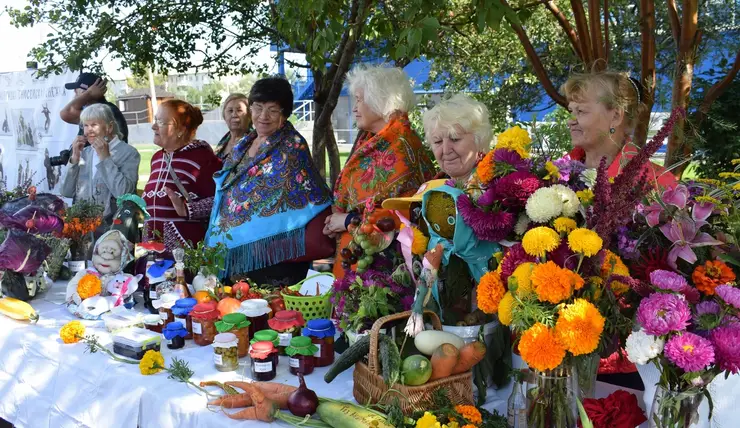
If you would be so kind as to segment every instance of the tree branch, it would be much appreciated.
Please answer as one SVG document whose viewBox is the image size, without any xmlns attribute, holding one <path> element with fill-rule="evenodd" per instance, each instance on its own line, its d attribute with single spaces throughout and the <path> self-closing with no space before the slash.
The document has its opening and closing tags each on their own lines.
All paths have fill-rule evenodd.
<svg viewBox="0 0 740 428">
<path fill-rule="evenodd" d="M 565 33 L 569 40 L 576 54 L 579 58 L 583 58 L 583 54 L 581 50 L 580 42 L 577 34 L 565 15 L 558 8 L 554 1 L 550 0 L 541 0 L 542 4 L 551 12 Z"/>
<path fill-rule="evenodd" d="M 678 48 L 680 40 L 681 30 L 681 26 L 677 11 L 675 0 L 667 0 L 667 6 L 670 24 L 671 29 L 675 43 L 676 47 Z"/>
<path fill-rule="evenodd" d="M 740 48 L 735 56 L 735 60 L 733 65 L 724 78 L 712 85 L 707 92 L 698 110 L 696 124 L 697 128 L 705 118 L 708 113 L 711 106 L 716 100 L 720 96 L 725 92 L 740 71 Z"/>
<path fill-rule="evenodd" d="M 687 54 L 693 50 L 698 24 L 698 0 L 683 0 L 680 40 L 679 47 L 680 52 Z"/>
<path fill-rule="evenodd" d="M 592 56 L 591 43 L 584 9 L 581 0 L 571 0 L 571 3 L 578 33 L 578 38 L 581 43 L 581 50 L 583 54 L 581 58 L 584 63 L 588 66 L 590 66 L 594 59 Z"/>
<path fill-rule="evenodd" d="M 590 33 L 593 52 L 594 60 L 604 59 L 604 49 L 602 36 L 600 19 L 601 17 L 599 0 L 588 0 Z M 604 62 L 597 67 L 607 67 Z"/>
</svg>

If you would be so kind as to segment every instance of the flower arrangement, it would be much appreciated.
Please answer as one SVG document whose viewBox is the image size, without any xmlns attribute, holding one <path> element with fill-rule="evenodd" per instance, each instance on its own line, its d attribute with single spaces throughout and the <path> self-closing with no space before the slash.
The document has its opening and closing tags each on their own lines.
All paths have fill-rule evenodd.
<svg viewBox="0 0 740 428">
<path fill-rule="evenodd" d="M 71 241 L 72 257 L 76 260 L 85 260 L 93 242 L 92 234 L 102 223 L 102 216 L 104 207 L 89 201 L 81 200 L 72 205 L 65 211 L 64 228 L 61 235 Z"/>
<path fill-rule="evenodd" d="M 80 279 L 77 285 L 77 292 L 80 297 L 80 299 L 84 300 L 90 297 L 96 296 L 100 294 L 102 290 L 102 284 L 99 276 L 91 273 L 87 273 Z"/>
<path fill-rule="evenodd" d="M 388 422 L 394 426 L 401 428 L 501 428 L 507 427 L 507 419 L 495 411 L 491 413 L 471 405 L 454 405 L 447 396 L 447 392 L 443 388 L 433 392 L 430 402 L 422 406 L 423 410 L 416 411 L 409 418 L 404 416 L 397 402 L 393 402 L 384 409 L 388 416 Z"/>
</svg>

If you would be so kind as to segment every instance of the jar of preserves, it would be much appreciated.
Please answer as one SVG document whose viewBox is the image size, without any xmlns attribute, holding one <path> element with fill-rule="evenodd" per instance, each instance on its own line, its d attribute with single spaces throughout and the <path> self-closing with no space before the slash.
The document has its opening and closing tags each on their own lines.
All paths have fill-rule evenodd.
<svg viewBox="0 0 740 428">
<path fill-rule="evenodd" d="M 273 380 L 276 376 L 276 368 L 275 359 L 277 355 L 277 350 L 272 342 L 266 341 L 261 341 L 253 343 L 249 352 L 251 359 L 251 369 L 252 379 L 256 381 L 268 381 Z"/>
<path fill-rule="evenodd" d="M 142 318 L 144 325 L 145 329 L 158 333 L 162 333 L 164 324 L 161 318 L 158 314 L 149 314 L 151 315 L 146 315 Z"/>
<path fill-rule="evenodd" d="M 217 333 L 215 323 L 220 316 L 216 302 L 204 302 L 194 306 L 191 312 L 192 328 L 193 341 L 200 346 L 206 346 L 212 344 Z"/>
<path fill-rule="evenodd" d="M 214 355 L 214 363 L 217 370 L 224 372 L 237 370 L 238 366 L 238 340 L 235 334 L 231 333 L 221 333 L 216 335 L 213 341 Z"/>
<path fill-rule="evenodd" d="M 171 322 L 174 322 L 174 316 L 172 312 L 172 308 L 177 300 L 177 296 L 171 293 L 160 294 L 160 299 L 154 302 L 154 307 L 158 309 L 160 317 L 164 325 L 166 325 Z"/>
<path fill-rule="evenodd" d="M 197 304 L 197 300 L 193 298 L 183 298 L 177 300 L 171 310 L 173 314 L 175 322 L 181 322 L 189 334 L 184 338 L 188 340 L 192 339 L 192 320 L 190 314 L 193 308 Z"/>
<path fill-rule="evenodd" d="M 316 367 L 322 367 L 331 365 L 334 361 L 334 344 L 335 326 L 329 319 L 315 319 L 307 322 L 307 326 L 303 330 L 303 335 L 310 337 L 313 343 L 318 349 L 314 355 L 316 359 L 315 364 Z"/>
<path fill-rule="evenodd" d="M 184 325 L 180 322 L 173 322 L 168 324 L 163 330 L 162 334 L 165 340 L 166 345 L 170 349 L 179 349 L 184 347 L 185 342 L 185 338 L 188 334 L 188 333 Z"/>
<path fill-rule="evenodd" d="M 307 375 L 313 372 L 315 363 L 315 359 L 314 354 L 319 350 L 312 342 L 310 337 L 304 336 L 298 336 L 291 339 L 289 346 L 286 349 L 286 354 L 290 357 L 289 362 L 290 367 L 289 369 L 292 374 L 296 375 L 300 374 Z"/>
<path fill-rule="evenodd" d="M 301 328 L 306 324 L 300 312 L 291 310 L 284 310 L 275 313 L 274 317 L 268 320 L 268 324 L 272 330 L 277 331 L 279 340 L 278 349 L 280 355 L 286 355 L 285 350 L 290 344 L 291 339 L 300 335 Z"/>
<path fill-rule="evenodd" d="M 250 343 L 248 335 L 250 322 L 247 319 L 246 315 L 236 312 L 230 314 L 224 315 L 221 321 L 216 321 L 216 328 L 219 333 L 229 332 L 235 334 L 238 340 L 238 357 L 241 358 L 245 357 L 248 353 Z"/>
<path fill-rule="evenodd" d="M 268 341 L 272 343 L 276 349 L 279 344 L 279 340 L 278 333 L 275 331 L 270 329 L 267 329 L 256 332 L 254 335 L 254 337 L 249 344 L 253 345 L 258 342 L 263 341 Z M 277 367 L 279 359 L 279 355 L 276 351 L 273 356 L 274 358 L 275 366 Z"/>
<path fill-rule="evenodd" d="M 268 318 L 271 310 L 267 301 L 263 299 L 249 299 L 241 303 L 240 312 L 246 315 L 251 324 L 249 331 L 249 335 L 250 341 L 254 336 L 255 332 L 261 331 L 269 328 L 268 323 Z"/>
</svg>

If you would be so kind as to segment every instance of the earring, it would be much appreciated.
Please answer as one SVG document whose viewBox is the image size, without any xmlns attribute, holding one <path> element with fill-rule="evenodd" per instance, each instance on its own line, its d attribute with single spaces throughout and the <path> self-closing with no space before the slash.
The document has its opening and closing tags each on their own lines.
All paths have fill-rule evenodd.
<svg viewBox="0 0 740 428">
<path fill-rule="evenodd" d="M 609 134 L 614 134 L 616 132 L 615 128 L 611 127 L 613 128 L 610 128 L 609 132 L 611 133 Z"/>
<path fill-rule="evenodd" d="M 178 139 L 181 138 L 182 138 L 182 134 L 178 134 Z"/>
<path fill-rule="evenodd" d="M 103 138 L 105 142 L 109 142 L 110 138 L 108 136 L 104 136 Z"/>
</svg>

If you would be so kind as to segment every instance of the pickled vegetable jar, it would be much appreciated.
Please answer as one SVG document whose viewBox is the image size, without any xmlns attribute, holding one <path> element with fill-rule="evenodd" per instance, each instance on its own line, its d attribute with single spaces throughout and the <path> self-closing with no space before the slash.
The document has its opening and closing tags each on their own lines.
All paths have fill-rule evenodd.
<svg viewBox="0 0 740 428">
<path fill-rule="evenodd" d="M 173 317 L 176 322 L 181 322 L 189 334 L 184 338 L 188 340 L 192 339 L 192 320 L 190 314 L 193 308 L 197 304 L 197 300 L 193 298 L 183 298 L 177 300 L 172 308 Z"/>
<path fill-rule="evenodd" d="M 316 359 L 315 364 L 316 367 L 322 367 L 331 365 L 334 361 L 334 342 L 335 328 L 333 323 L 327 319 L 315 319 L 307 322 L 307 326 L 303 330 L 303 335 L 311 338 L 312 342 L 318 348 L 314 355 Z"/>
<path fill-rule="evenodd" d="M 162 333 L 166 344 L 169 349 L 178 349 L 183 348 L 185 343 L 185 339 L 188 333 L 184 325 L 180 322 L 174 322 L 167 324 Z"/>
<path fill-rule="evenodd" d="M 300 330 L 306 324 L 300 312 L 291 310 L 284 310 L 276 313 L 273 318 L 268 320 L 268 324 L 270 328 L 278 332 L 278 337 L 279 341 L 278 348 L 280 355 L 286 355 L 285 350 L 290 344 L 291 340 L 295 337 L 300 336 Z"/>
<path fill-rule="evenodd" d="M 214 351 L 214 363 L 217 370 L 225 372 L 230 371 L 235 371 L 238 367 L 238 340 L 235 334 L 231 333 L 221 333 L 216 335 L 212 344 Z"/>
<path fill-rule="evenodd" d="M 238 340 L 238 354 L 239 358 L 245 357 L 248 353 L 250 343 L 248 335 L 250 322 L 247 319 L 246 315 L 239 313 L 232 313 L 224 316 L 222 320 L 216 322 L 216 328 L 219 333 L 231 332 L 231 333 L 235 334 Z"/>
<path fill-rule="evenodd" d="M 263 299 L 249 299 L 241 303 L 240 312 L 246 315 L 251 324 L 249 331 L 249 336 L 250 340 L 253 338 L 255 333 L 269 328 L 268 323 L 268 316 L 271 310 L 267 301 Z"/>
<path fill-rule="evenodd" d="M 253 343 L 250 350 L 251 364 L 251 372 L 253 380 L 258 381 L 270 381 L 276 377 L 276 366 L 274 362 L 277 355 L 277 350 L 272 342 L 266 341 L 262 341 Z"/>
<path fill-rule="evenodd" d="M 191 312 L 192 327 L 193 341 L 200 346 L 206 346 L 212 344 L 217 332 L 215 324 L 220 315 L 215 302 L 204 302 L 196 305 Z"/>
<path fill-rule="evenodd" d="M 289 369 L 292 374 L 296 375 L 300 374 L 307 375 L 313 372 L 315 363 L 315 359 L 314 354 L 319 350 L 312 342 L 311 338 L 306 336 L 298 336 L 291 339 L 290 345 L 286 348 L 286 352 L 290 359 L 289 361 L 290 365 Z"/>
</svg>

